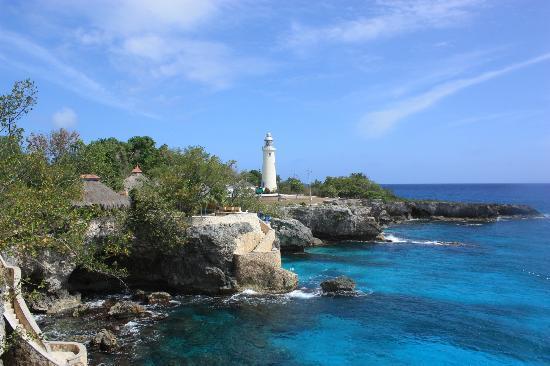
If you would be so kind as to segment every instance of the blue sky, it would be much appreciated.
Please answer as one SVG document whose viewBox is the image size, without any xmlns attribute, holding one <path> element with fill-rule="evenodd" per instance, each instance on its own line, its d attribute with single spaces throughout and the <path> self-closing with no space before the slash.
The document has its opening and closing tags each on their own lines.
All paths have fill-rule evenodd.
<svg viewBox="0 0 550 366">
<path fill-rule="evenodd" d="M 38 106 L 22 123 L 27 131 L 46 132 L 59 126 L 77 130 L 86 141 L 111 136 L 124 140 L 134 135 L 147 135 L 174 148 L 199 144 L 226 160 L 235 159 L 241 169 L 261 168 L 261 145 L 265 132 L 272 131 L 278 151 L 278 172 L 284 177 L 294 175 L 305 180 L 308 168 L 316 178 L 359 171 L 382 183 L 550 182 L 550 1 L 545 0 L 277 1 L 253 0 L 150 1 L 140 0 L 110 1 L 39 0 L 17 1 L 0 0 L 0 86 L 5 93 L 15 80 L 31 77 L 40 89 Z"/>
</svg>

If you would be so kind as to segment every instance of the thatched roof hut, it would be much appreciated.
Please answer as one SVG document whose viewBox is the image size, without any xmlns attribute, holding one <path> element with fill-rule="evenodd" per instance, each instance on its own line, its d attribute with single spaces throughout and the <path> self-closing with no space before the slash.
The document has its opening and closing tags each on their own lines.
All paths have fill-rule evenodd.
<svg viewBox="0 0 550 366">
<path fill-rule="evenodd" d="M 142 171 L 139 166 L 138 164 L 133 170 L 132 169 L 131 175 L 126 178 L 125 179 L 123 184 L 124 186 L 124 191 L 127 196 L 131 190 L 140 186 L 144 183 L 148 181 L 148 178 L 144 175 L 143 175 Z"/>
<path fill-rule="evenodd" d="M 122 208 L 126 208 L 130 206 L 130 202 L 129 198 L 117 193 L 99 181 L 101 180 L 98 176 L 91 174 L 84 174 L 80 176 L 83 181 L 83 197 L 81 201 L 75 203 L 76 206 L 90 206 L 97 205 L 105 209 Z"/>
</svg>

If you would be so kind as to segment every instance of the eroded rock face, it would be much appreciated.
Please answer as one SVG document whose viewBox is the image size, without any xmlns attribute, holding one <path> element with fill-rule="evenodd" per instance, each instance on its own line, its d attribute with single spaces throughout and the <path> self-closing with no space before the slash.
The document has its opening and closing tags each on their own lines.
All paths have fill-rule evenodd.
<svg viewBox="0 0 550 366">
<path fill-rule="evenodd" d="M 333 240 L 374 240 L 381 232 L 381 228 L 377 221 L 371 214 L 371 210 L 367 207 L 330 204 L 331 205 L 323 205 L 307 207 L 298 206 L 286 208 L 285 213 L 289 216 L 299 221 L 312 230 L 313 235 L 322 239 Z"/>
<path fill-rule="evenodd" d="M 147 303 L 151 305 L 169 305 L 172 298 L 172 297 L 169 293 L 165 292 L 154 292 L 148 295 L 147 296 Z"/>
<path fill-rule="evenodd" d="M 146 243 L 137 243 L 127 264 L 131 275 L 129 280 L 137 287 L 144 288 L 168 289 L 176 292 L 210 294 L 215 295 L 233 293 L 244 287 L 238 280 L 245 281 L 248 287 L 252 287 L 262 292 L 283 292 L 290 287 L 288 278 L 292 277 L 285 271 L 280 269 L 280 251 L 273 246 L 275 238 L 274 231 L 266 225 L 261 223 L 254 213 L 221 217 L 195 218 L 193 223 L 187 230 L 187 241 L 182 247 L 169 250 L 160 250 Z M 236 265 L 236 258 L 255 251 L 254 259 L 277 257 L 278 261 L 270 261 L 259 263 L 252 261 L 241 262 L 240 266 Z M 236 276 L 237 268 L 243 269 L 244 262 L 251 267 L 246 276 Z M 255 271 L 261 265 L 265 272 Z"/>
<path fill-rule="evenodd" d="M 283 293 L 289 292 L 295 289 L 298 283 L 298 276 L 294 273 L 280 268 L 281 264 L 280 254 L 275 251 L 268 253 L 251 253 L 235 256 L 235 276 L 237 284 L 239 290 L 251 289 L 258 292 Z"/>
<path fill-rule="evenodd" d="M 118 346 L 118 342 L 116 337 L 113 333 L 106 329 L 102 329 L 101 331 L 97 333 L 91 341 L 91 345 L 98 348 L 102 351 L 107 352 L 111 352 L 115 350 Z"/>
<path fill-rule="evenodd" d="M 321 283 L 321 287 L 324 294 L 333 295 L 342 295 L 352 293 L 354 293 L 356 285 L 354 281 L 350 278 L 345 276 L 340 276 L 333 279 L 326 280 Z"/>
<path fill-rule="evenodd" d="M 66 312 L 78 308 L 81 304 L 81 294 L 71 294 L 63 289 L 53 294 L 48 294 L 40 293 L 28 300 L 28 305 L 33 312 L 52 314 L 56 314 Z"/>
<path fill-rule="evenodd" d="M 362 241 L 377 240 L 382 232 L 381 226 L 389 224 L 400 222 L 415 218 L 420 219 L 447 220 L 493 220 L 500 216 L 531 216 L 541 214 L 531 207 L 524 205 L 473 203 L 430 201 L 398 201 L 384 202 L 380 200 L 354 199 L 337 199 L 327 201 L 320 205 L 308 207 L 300 206 L 292 206 L 282 209 L 286 216 L 296 219 L 309 228 L 314 236 L 324 239 L 337 241 L 342 240 L 358 240 Z M 289 231 L 288 236 L 293 235 Z"/>
<path fill-rule="evenodd" d="M 116 319 L 126 319 L 134 317 L 140 316 L 146 312 L 145 308 L 141 305 L 137 303 L 130 301 L 121 301 L 111 306 L 108 312 L 108 315 Z"/>
<path fill-rule="evenodd" d="M 276 246 L 279 247 L 282 252 L 303 252 L 304 248 L 312 246 L 317 242 L 309 228 L 296 219 L 288 218 L 289 219 L 272 218 L 271 225 L 276 233 Z"/>
</svg>

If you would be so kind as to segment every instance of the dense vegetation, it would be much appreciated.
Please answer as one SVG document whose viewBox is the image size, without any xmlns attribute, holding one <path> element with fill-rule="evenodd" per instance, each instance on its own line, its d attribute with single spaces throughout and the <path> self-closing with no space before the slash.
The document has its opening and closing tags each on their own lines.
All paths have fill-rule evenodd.
<svg viewBox="0 0 550 366">
<path fill-rule="evenodd" d="M 25 139 L 23 130 L 18 127 L 18 121 L 34 108 L 37 98 L 37 91 L 32 81 L 27 80 L 15 83 L 11 92 L 0 97 L 0 251 L 11 250 L 21 253 L 37 254 L 44 249 L 52 249 L 69 255 L 86 268 L 108 273 L 112 268 L 103 264 L 115 257 L 128 252 L 128 242 L 135 236 L 151 243 L 162 243 L 170 246 L 184 244 L 185 216 L 201 213 L 223 205 L 241 206 L 243 210 L 269 212 L 276 215 L 276 205 L 265 205 L 256 196 L 253 189 L 261 184 L 261 173 L 256 170 L 236 172 L 234 161 L 224 162 L 197 146 L 180 149 L 172 149 L 165 145 L 158 147 L 153 139 L 147 136 L 135 136 L 124 142 L 114 138 L 99 139 L 86 144 L 77 133 L 62 129 L 46 134 L 30 134 Z M 79 174 L 87 173 L 99 175 L 102 182 L 118 192 L 122 191 L 124 180 L 136 164 L 140 166 L 148 178 L 139 190 L 131 191 L 132 205 L 128 212 L 120 213 L 88 208 L 76 208 L 74 203 L 82 198 L 82 185 Z M 279 182 L 279 192 L 284 193 L 305 193 L 310 187 L 314 195 L 334 197 L 394 199 L 393 194 L 371 181 L 364 174 L 356 173 L 346 177 L 327 177 L 324 182 L 316 181 L 309 187 L 298 179 L 290 178 Z M 116 216 L 122 228 L 120 238 L 92 248 L 84 244 L 85 232 L 90 220 L 102 215 Z"/>
<path fill-rule="evenodd" d="M 382 187 L 368 178 L 364 173 L 353 173 L 346 177 L 326 177 L 324 181 L 317 180 L 311 183 L 311 187 L 307 184 L 294 177 L 290 177 L 286 180 L 282 180 L 278 176 L 278 192 L 282 194 L 309 194 L 309 188 L 311 188 L 311 193 L 316 196 L 325 197 L 330 197 L 372 199 L 393 200 L 397 198 L 391 191 Z M 246 181 L 252 184 L 261 179 L 261 173 L 255 169 L 241 173 Z"/>
</svg>

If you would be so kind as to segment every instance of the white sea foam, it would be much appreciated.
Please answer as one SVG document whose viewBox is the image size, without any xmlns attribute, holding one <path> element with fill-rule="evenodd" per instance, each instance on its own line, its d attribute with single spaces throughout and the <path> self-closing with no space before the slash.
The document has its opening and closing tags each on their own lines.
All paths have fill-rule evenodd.
<svg viewBox="0 0 550 366">
<path fill-rule="evenodd" d="M 245 295 L 258 295 L 259 293 L 251 289 L 245 289 L 245 290 L 240 293 L 240 294 Z"/>
<path fill-rule="evenodd" d="M 321 296 L 319 295 L 321 294 L 317 291 L 313 292 L 309 292 L 303 291 L 306 289 L 298 289 L 284 295 L 289 298 L 305 299 L 308 299 Z"/>
<path fill-rule="evenodd" d="M 416 244 L 424 245 L 443 246 L 454 246 L 461 245 L 461 243 L 457 242 L 435 241 L 437 240 L 418 240 L 420 241 L 414 240 L 416 241 L 411 241 L 411 243 Z"/>
<path fill-rule="evenodd" d="M 124 332 L 127 333 L 131 333 L 133 334 L 139 332 L 139 325 L 137 322 L 133 321 L 129 321 L 128 323 L 124 324 Z"/>
<path fill-rule="evenodd" d="M 95 301 L 87 302 L 86 305 L 87 305 L 91 308 L 98 308 L 103 306 L 105 302 L 105 300 L 97 300 Z"/>
<path fill-rule="evenodd" d="M 392 234 L 387 234 L 389 235 L 384 235 L 385 239 L 388 240 L 393 243 L 402 243 L 406 242 L 406 240 L 395 236 Z"/>
</svg>

